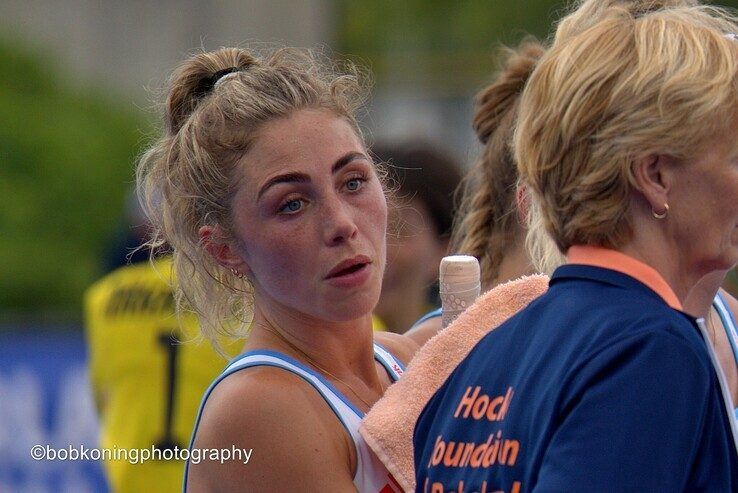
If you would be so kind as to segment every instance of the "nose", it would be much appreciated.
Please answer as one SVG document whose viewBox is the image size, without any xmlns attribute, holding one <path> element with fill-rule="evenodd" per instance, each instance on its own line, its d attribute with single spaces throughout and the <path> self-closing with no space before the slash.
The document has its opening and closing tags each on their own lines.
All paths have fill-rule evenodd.
<svg viewBox="0 0 738 493">
<path fill-rule="evenodd" d="M 326 202 L 323 211 L 323 222 L 324 240 L 327 246 L 333 246 L 342 244 L 356 237 L 358 231 L 353 212 L 349 205 L 337 198 L 335 198 Z"/>
</svg>

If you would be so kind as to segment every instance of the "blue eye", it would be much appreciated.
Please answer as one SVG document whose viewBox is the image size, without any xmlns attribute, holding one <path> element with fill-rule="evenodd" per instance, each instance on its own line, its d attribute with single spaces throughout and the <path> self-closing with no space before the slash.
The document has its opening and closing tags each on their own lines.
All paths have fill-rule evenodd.
<svg viewBox="0 0 738 493">
<path fill-rule="evenodd" d="M 361 186 L 362 183 L 362 179 L 358 178 L 354 178 L 346 182 L 346 188 L 350 191 L 354 191 L 358 190 Z"/>
<path fill-rule="evenodd" d="M 282 213 L 293 213 L 299 211 L 302 207 L 303 200 L 299 199 L 293 199 L 286 202 L 280 207 L 279 212 Z"/>
</svg>

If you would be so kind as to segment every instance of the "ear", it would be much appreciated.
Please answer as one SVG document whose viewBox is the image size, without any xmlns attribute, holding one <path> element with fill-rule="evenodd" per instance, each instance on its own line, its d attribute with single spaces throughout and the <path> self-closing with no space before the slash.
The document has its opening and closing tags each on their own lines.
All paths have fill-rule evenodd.
<svg viewBox="0 0 738 493">
<path fill-rule="evenodd" d="M 640 192 L 650 207 L 652 211 L 662 211 L 664 208 L 664 204 L 668 204 L 668 194 L 670 190 L 671 180 L 671 170 L 673 167 L 673 158 L 665 155 L 649 155 L 635 159 L 632 165 L 632 170 L 636 187 Z"/>
<path fill-rule="evenodd" d="M 231 240 L 228 240 L 222 229 L 218 226 L 205 225 L 201 227 L 198 231 L 201 243 L 207 252 L 222 266 L 228 269 L 235 269 L 239 274 L 248 275 L 249 271 L 249 267 L 236 249 Z"/>
</svg>

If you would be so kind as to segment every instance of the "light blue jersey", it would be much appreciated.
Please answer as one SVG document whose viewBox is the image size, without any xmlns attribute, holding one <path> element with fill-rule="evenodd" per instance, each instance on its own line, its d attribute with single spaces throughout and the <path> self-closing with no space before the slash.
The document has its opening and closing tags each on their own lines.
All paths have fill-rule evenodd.
<svg viewBox="0 0 738 493">
<path fill-rule="evenodd" d="M 731 346 L 736 363 L 738 366 L 738 330 L 736 322 L 732 313 L 726 301 L 719 292 L 718 292 L 713 302 L 713 306 L 716 310 L 720 318 Z M 738 407 L 735 410 L 735 416 L 738 421 Z"/>
</svg>

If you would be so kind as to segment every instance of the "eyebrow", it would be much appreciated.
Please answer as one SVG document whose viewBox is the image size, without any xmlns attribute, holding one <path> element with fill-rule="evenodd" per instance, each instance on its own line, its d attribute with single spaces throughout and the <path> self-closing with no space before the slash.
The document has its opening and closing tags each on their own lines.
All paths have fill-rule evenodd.
<svg viewBox="0 0 738 493">
<path fill-rule="evenodd" d="M 257 201 L 265 194 L 268 189 L 275 185 L 282 183 L 309 183 L 311 180 L 307 174 L 295 172 L 274 176 L 264 184 L 259 191 L 257 197 Z M 358 152 L 351 152 L 338 159 L 332 167 L 331 174 L 335 174 L 351 162 L 357 159 L 370 160 L 365 154 Z"/>
</svg>

